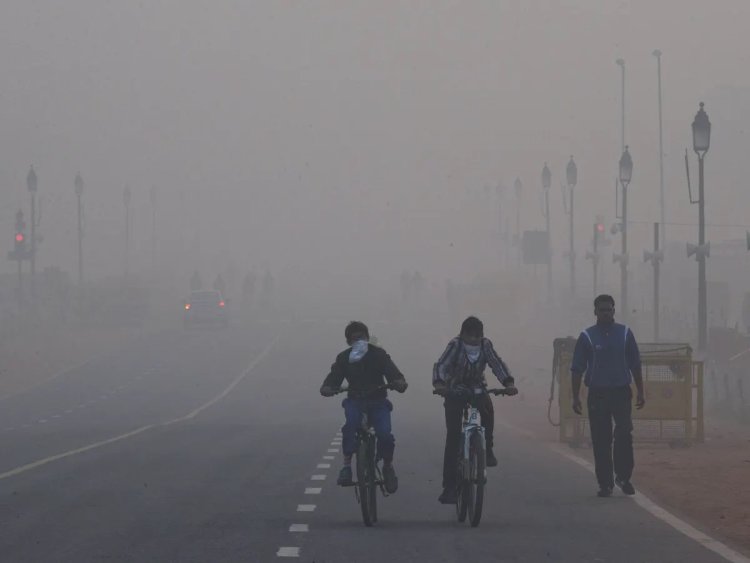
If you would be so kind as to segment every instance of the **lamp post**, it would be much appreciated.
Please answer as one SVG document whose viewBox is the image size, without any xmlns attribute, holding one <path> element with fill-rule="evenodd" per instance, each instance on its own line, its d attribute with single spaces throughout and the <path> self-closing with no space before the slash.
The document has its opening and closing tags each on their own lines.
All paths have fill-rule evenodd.
<svg viewBox="0 0 750 563">
<path fill-rule="evenodd" d="M 577 183 L 577 167 L 571 154 L 566 170 L 566 179 L 570 197 L 570 207 L 569 211 L 570 223 L 569 227 L 570 231 L 570 245 L 568 254 L 570 265 L 570 284 L 571 296 L 575 297 L 575 260 L 574 237 L 574 189 Z"/>
<path fill-rule="evenodd" d="M 663 260 L 664 256 L 663 251 L 660 246 L 659 223 L 654 223 L 654 252 L 644 251 L 644 262 L 651 262 L 654 270 L 654 291 L 653 304 L 654 312 L 654 341 L 657 342 L 660 340 L 660 264 Z"/>
<path fill-rule="evenodd" d="M 36 216 L 36 196 L 38 185 L 38 180 L 33 165 L 32 165 L 27 175 L 27 188 L 30 194 L 31 204 L 30 247 L 30 277 L 31 291 L 32 299 L 35 295 L 35 283 L 36 261 L 36 229 L 38 220 Z"/>
<path fill-rule="evenodd" d="M 123 193 L 123 201 L 125 209 L 125 253 L 124 268 L 125 276 L 127 279 L 129 272 L 129 256 L 130 234 L 130 207 L 132 196 L 131 191 L 129 187 L 125 187 Z"/>
<path fill-rule="evenodd" d="M 80 174 L 81 173 L 77 173 L 74 181 L 75 191 L 77 197 L 78 243 L 78 281 L 81 286 L 83 283 L 83 247 L 82 243 L 83 235 L 83 222 L 82 217 L 83 213 L 82 198 L 84 187 L 84 183 Z"/>
<path fill-rule="evenodd" d="M 699 239 L 697 248 L 688 244 L 688 256 L 695 255 L 699 265 L 698 336 L 698 346 L 701 353 L 705 352 L 707 341 L 707 293 L 706 270 L 706 260 L 710 252 L 710 247 L 705 240 L 705 209 L 704 186 L 704 158 L 710 147 L 711 124 L 704 108 L 704 104 L 702 101 L 692 124 L 693 144 L 694 150 L 698 156 L 699 168 L 699 195 L 697 203 L 699 207 Z"/>
<path fill-rule="evenodd" d="M 652 52 L 657 61 L 658 98 L 659 141 L 659 160 L 660 182 L 660 210 L 661 234 L 660 244 L 663 249 L 666 242 L 666 208 L 665 197 L 663 151 L 663 129 L 662 106 L 662 91 L 661 68 L 661 51 L 657 49 Z"/>
<path fill-rule="evenodd" d="M 629 315 L 628 304 L 628 275 L 627 271 L 628 263 L 627 232 L 628 228 L 627 217 L 627 190 L 632 177 L 633 162 L 629 152 L 628 146 L 626 145 L 619 162 L 619 181 L 622 187 L 622 211 L 620 228 L 622 245 L 621 250 L 621 255 L 614 255 L 614 261 L 620 263 L 621 275 L 621 308 L 623 315 L 625 321 Z"/>
<path fill-rule="evenodd" d="M 625 151 L 625 63 L 624 59 L 620 58 L 616 60 L 616 64 L 621 68 L 621 151 Z"/>
<path fill-rule="evenodd" d="M 542 173 L 542 184 L 544 192 L 544 202 L 545 200 L 544 212 L 546 223 L 547 243 L 548 247 L 547 258 L 548 262 L 547 273 L 547 278 L 548 298 L 551 303 L 552 299 L 552 278 L 551 265 L 552 259 L 550 225 L 549 200 L 549 195 L 551 184 L 551 173 L 546 162 L 545 162 Z"/>
<path fill-rule="evenodd" d="M 517 177 L 514 182 L 514 188 L 516 200 L 516 209 L 515 242 L 517 247 L 518 265 L 520 266 L 522 262 L 521 237 L 520 228 L 520 223 L 521 201 L 523 188 L 521 180 Z"/>
</svg>

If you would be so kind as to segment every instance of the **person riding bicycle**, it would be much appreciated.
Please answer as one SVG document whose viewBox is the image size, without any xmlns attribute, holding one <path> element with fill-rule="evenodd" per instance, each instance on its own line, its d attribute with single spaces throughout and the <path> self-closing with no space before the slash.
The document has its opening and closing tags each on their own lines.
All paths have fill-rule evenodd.
<svg viewBox="0 0 750 563">
<path fill-rule="evenodd" d="M 386 384 L 391 388 L 401 393 L 405 392 L 408 385 L 403 375 L 382 347 L 370 345 L 369 330 L 363 322 L 351 321 L 345 329 L 345 338 L 349 347 L 338 355 L 320 389 L 321 396 L 328 397 L 335 395 L 339 390 L 344 378 L 348 383 L 348 396 L 342 403 L 345 413 L 345 423 L 342 429 L 342 448 L 344 460 L 337 482 L 341 486 L 353 485 L 351 462 L 356 446 L 356 432 L 360 426 L 363 411 L 367 413 L 368 419 L 377 436 L 377 458 L 383 460 L 383 476 L 385 489 L 389 493 L 395 493 L 398 487 L 398 481 L 393 465 L 393 455 L 396 442 L 391 431 L 391 416 L 392 404 L 387 398 Z"/>
<path fill-rule="evenodd" d="M 457 500 L 456 482 L 457 476 L 456 456 L 459 447 L 464 406 L 473 393 L 475 388 L 481 388 L 487 385 L 484 375 L 485 366 L 489 365 L 492 371 L 502 385 L 508 389 L 511 396 L 518 392 L 514 385 L 514 379 L 506 365 L 496 352 L 490 339 L 484 337 L 483 323 L 476 317 L 470 316 L 463 321 L 459 336 L 452 339 L 433 368 L 433 387 L 444 399 L 446 427 L 446 437 L 443 472 L 443 491 L 438 500 L 444 504 L 455 504 Z M 489 395 L 485 394 L 478 398 L 478 407 L 485 432 L 486 442 L 486 466 L 491 467 L 498 465 L 493 450 L 494 411 Z"/>
</svg>

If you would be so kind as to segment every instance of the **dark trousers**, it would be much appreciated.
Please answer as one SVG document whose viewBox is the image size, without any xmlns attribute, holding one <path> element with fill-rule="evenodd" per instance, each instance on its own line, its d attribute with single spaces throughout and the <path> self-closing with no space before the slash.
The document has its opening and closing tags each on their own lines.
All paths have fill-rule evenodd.
<svg viewBox="0 0 750 563">
<path fill-rule="evenodd" d="M 459 449 L 461 433 L 464 401 L 449 398 L 444 400 L 446 428 L 446 440 L 444 453 L 443 488 L 452 488 L 456 486 L 457 476 L 457 459 L 460 454 Z M 479 398 L 478 409 L 480 413 L 482 424 L 484 428 L 487 449 L 493 447 L 494 413 L 492 401 L 488 395 L 484 395 Z"/>
<path fill-rule="evenodd" d="M 632 438 L 633 428 L 631 414 L 632 393 L 630 386 L 608 388 L 589 388 L 588 393 L 587 404 L 589 417 L 591 437 L 595 462 L 596 477 L 600 487 L 614 487 L 613 473 L 622 480 L 630 481 L 634 465 Z"/>
<path fill-rule="evenodd" d="M 355 453 L 356 441 L 356 432 L 361 426 L 361 421 L 363 412 L 367 413 L 369 423 L 375 431 L 377 439 L 377 457 L 387 462 L 392 462 L 395 446 L 395 440 L 391 428 L 391 412 L 393 407 L 390 401 L 386 399 L 370 400 L 362 400 L 347 398 L 342 401 L 346 421 L 342 429 L 342 451 L 345 456 L 349 456 Z"/>
</svg>

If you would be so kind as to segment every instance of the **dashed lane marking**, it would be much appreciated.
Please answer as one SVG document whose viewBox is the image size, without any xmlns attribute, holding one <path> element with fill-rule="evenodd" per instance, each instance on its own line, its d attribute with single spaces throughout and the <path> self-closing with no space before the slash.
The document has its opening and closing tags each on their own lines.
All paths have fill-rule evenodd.
<svg viewBox="0 0 750 563">
<path fill-rule="evenodd" d="M 328 455 L 324 455 L 323 457 L 322 455 L 322 459 L 329 460 L 334 460 L 335 458 L 335 456 Z"/>
<path fill-rule="evenodd" d="M 306 488 L 304 494 L 307 495 L 317 495 L 321 494 L 322 490 L 322 488 L 310 487 Z"/>
<path fill-rule="evenodd" d="M 312 504 L 299 504 L 297 508 L 297 512 L 311 512 L 315 511 L 316 507 L 316 505 Z"/>
<path fill-rule="evenodd" d="M 312 475 L 311 480 L 316 481 L 321 481 L 325 480 L 327 476 L 324 474 L 315 474 L 317 475 Z"/>
<path fill-rule="evenodd" d="M 280 547 L 277 552 L 277 557 L 292 557 L 296 558 L 299 557 L 300 551 L 300 547 Z"/>
<path fill-rule="evenodd" d="M 338 453 L 338 448 L 330 448 L 326 451 L 329 453 Z"/>
<path fill-rule="evenodd" d="M 289 532 L 309 532 L 309 525 L 307 524 L 291 524 L 290 529 L 289 527 Z"/>
<path fill-rule="evenodd" d="M 318 469 L 327 469 L 331 468 L 331 464 L 329 463 L 321 463 L 317 464 L 317 466 Z"/>
</svg>

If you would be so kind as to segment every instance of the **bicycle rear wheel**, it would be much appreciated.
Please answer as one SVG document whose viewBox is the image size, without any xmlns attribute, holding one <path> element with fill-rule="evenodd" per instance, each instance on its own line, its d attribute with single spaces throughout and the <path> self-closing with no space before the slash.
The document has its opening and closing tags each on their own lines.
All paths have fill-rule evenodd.
<svg viewBox="0 0 750 563">
<path fill-rule="evenodd" d="M 357 473 L 357 483 L 360 505 L 364 524 L 369 527 L 373 525 L 377 519 L 376 512 L 376 497 L 374 493 L 375 485 L 375 476 L 373 471 L 374 463 L 374 452 L 372 446 L 372 440 L 364 439 L 360 441 L 357 452 L 357 461 L 356 465 Z"/>
<path fill-rule="evenodd" d="M 469 520 L 472 527 L 478 526 L 482 515 L 484 486 L 485 482 L 485 470 L 486 462 L 484 445 L 482 442 L 483 437 L 479 432 L 475 432 L 470 438 L 469 453 L 469 474 L 467 482 L 469 500 L 468 505 Z"/>
</svg>

